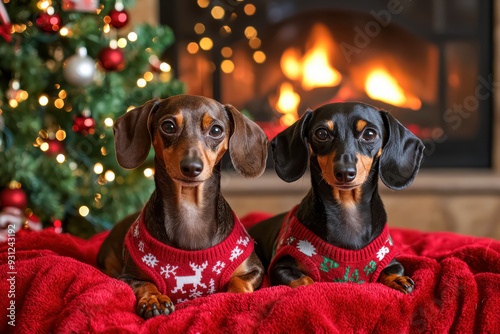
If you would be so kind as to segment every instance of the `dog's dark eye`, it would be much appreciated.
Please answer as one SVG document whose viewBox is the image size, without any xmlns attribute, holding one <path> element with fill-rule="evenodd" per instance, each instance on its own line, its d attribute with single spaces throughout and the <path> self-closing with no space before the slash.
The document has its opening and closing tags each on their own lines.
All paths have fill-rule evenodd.
<svg viewBox="0 0 500 334">
<path fill-rule="evenodd" d="M 362 137 L 363 139 L 367 141 L 370 141 L 374 139 L 377 135 L 377 134 L 374 130 L 368 129 L 367 129 L 363 132 Z"/>
<path fill-rule="evenodd" d="M 213 125 L 209 132 L 209 135 L 215 138 L 220 137 L 222 135 L 223 131 L 222 127 L 221 127 L 217 125 Z"/>
<path fill-rule="evenodd" d="M 327 130 L 323 128 L 319 128 L 321 129 L 316 130 L 315 134 L 317 138 L 321 140 L 325 140 L 327 139 L 329 135 Z"/>
<path fill-rule="evenodd" d="M 166 133 L 170 134 L 175 133 L 176 129 L 176 127 L 173 121 L 168 120 L 168 121 L 163 122 L 162 126 L 162 130 Z"/>
</svg>

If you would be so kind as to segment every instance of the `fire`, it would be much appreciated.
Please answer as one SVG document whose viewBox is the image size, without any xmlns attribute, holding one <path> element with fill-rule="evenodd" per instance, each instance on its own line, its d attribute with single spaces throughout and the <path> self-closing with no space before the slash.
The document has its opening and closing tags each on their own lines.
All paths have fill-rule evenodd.
<svg viewBox="0 0 500 334">
<path fill-rule="evenodd" d="M 281 67 L 284 74 L 291 80 L 301 80 L 302 86 L 305 90 L 310 90 L 317 87 L 332 87 L 337 86 L 341 83 L 342 76 L 334 67 L 330 65 L 329 60 L 332 54 L 334 42 L 327 28 L 322 24 L 316 24 L 312 29 L 310 35 L 310 46 L 306 54 L 302 57 L 297 49 L 291 48 L 287 49 L 282 55 L 281 60 Z"/>
<path fill-rule="evenodd" d="M 409 108 L 415 110 L 419 110 L 421 107 L 421 101 L 415 97 L 405 93 L 395 78 L 390 75 L 384 68 L 374 68 L 367 76 L 365 84 L 365 89 L 369 97 L 375 100 L 379 100 L 403 108 Z"/>
<path fill-rule="evenodd" d="M 287 127 L 293 124 L 298 118 L 297 110 L 300 100 L 300 96 L 293 90 L 293 86 L 288 82 L 284 82 L 280 87 L 279 97 L 276 106 L 276 108 L 279 112 L 284 114 L 281 118 L 281 124 Z"/>
</svg>

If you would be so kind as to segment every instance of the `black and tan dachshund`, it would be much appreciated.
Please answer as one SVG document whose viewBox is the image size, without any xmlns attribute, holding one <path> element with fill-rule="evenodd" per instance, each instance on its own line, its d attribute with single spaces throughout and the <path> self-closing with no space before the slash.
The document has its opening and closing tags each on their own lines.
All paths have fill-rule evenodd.
<svg viewBox="0 0 500 334">
<path fill-rule="evenodd" d="M 287 285 L 293 287 L 311 284 L 316 281 L 351 282 L 378 282 L 404 293 L 412 292 L 414 285 L 413 279 L 405 275 L 403 266 L 395 259 L 392 249 L 393 244 L 387 229 L 387 216 L 378 191 L 378 180 L 379 176 L 387 187 L 397 190 L 405 188 L 411 184 L 419 169 L 424 147 L 422 142 L 387 112 L 362 103 L 333 103 L 306 112 L 298 121 L 275 137 L 271 142 L 276 171 L 279 177 L 288 182 L 296 181 L 310 168 L 312 187 L 300 204 L 290 212 L 273 217 L 256 225 L 249 232 L 257 242 L 256 250 L 265 267 L 270 265 L 269 272 L 272 285 Z"/>
<path fill-rule="evenodd" d="M 129 284 L 137 297 L 137 313 L 145 319 L 162 314 L 167 315 L 174 311 L 173 303 L 181 299 L 170 298 L 172 293 L 191 293 L 192 297 L 199 296 L 202 288 L 209 291 L 251 292 L 260 286 L 264 272 L 261 262 L 253 250 L 253 245 L 240 223 L 236 224 L 236 219 L 229 205 L 220 192 L 220 160 L 228 150 L 235 169 L 244 177 L 257 177 L 263 173 L 267 157 L 268 140 L 261 128 L 230 105 L 223 105 L 212 99 L 197 96 L 180 95 L 161 100 L 152 100 L 118 118 L 114 127 L 116 157 L 121 166 L 128 169 L 137 168 L 146 160 L 152 144 L 155 154 L 155 181 L 156 189 L 145 206 L 139 220 L 137 214 L 131 215 L 116 225 L 102 245 L 98 255 L 98 265 L 102 271 Z M 213 253 L 218 256 L 228 256 L 227 260 L 211 265 L 209 256 Z M 208 280 L 207 276 L 216 278 L 217 273 L 224 277 L 219 285 Z M 186 263 L 174 266 L 172 261 L 180 262 L 183 258 Z M 176 255 L 166 259 L 165 252 Z M 180 273 L 181 265 L 186 266 L 184 273 Z M 159 255 L 154 255 L 154 249 L 158 249 Z M 238 228 L 242 236 L 235 234 Z"/>
</svg>

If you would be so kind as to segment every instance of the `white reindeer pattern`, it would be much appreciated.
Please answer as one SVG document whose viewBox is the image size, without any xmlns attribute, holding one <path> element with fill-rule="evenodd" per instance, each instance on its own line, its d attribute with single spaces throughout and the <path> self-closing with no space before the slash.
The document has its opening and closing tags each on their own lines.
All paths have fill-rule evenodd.
<svg viewBox="0 0 500 334">
<path fill-rule="evenodd" d="M 199 285 L 200 286 L 206 289 L 207 288 L 205 284 L 201 283 L 202 276 L 201 274 L 203 270 L 207 267 L 209 261 L 205 261 L 201 266 L 190 263 L 191 268 L 195 271 L 195 275 L 189 276 L 179 276 L 175 277 L 177 286 L 170 293 L 175 293 L 180 290 L 183 294 L 187 292 L 183 290 L 184 285 L 188 284 L 192 284 L 195 291 Z"/>
</svg>

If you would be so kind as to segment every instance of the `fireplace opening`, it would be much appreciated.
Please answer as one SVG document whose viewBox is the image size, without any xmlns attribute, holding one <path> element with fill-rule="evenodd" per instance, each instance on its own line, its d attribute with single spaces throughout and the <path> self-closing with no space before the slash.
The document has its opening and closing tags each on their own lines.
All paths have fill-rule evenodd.
<svg viewBox="0 0 500 334">
<path fill-rule="evenodd" d="M 491 1 L 466 1 L 428 0 L 418 1 L 354 1 L 347 4 L 342 1 L 274 1 L 198 0 L 167 5 L 162 3 L 165 23 L 173 26 L 177 39 L 172 57 L 180 79 L 186 82 L 190 94 L 205 95 L 234 105 L 260 124 L 270 138 L 292 124 L 307 110 L 330 102 L 361 101 L 390 112 L 427 145 L 423 167 L 491 167 L 492 70 L 491 41 Z"/>
</svg>

